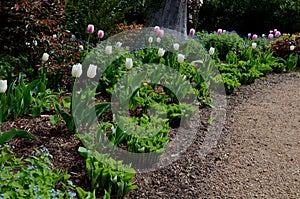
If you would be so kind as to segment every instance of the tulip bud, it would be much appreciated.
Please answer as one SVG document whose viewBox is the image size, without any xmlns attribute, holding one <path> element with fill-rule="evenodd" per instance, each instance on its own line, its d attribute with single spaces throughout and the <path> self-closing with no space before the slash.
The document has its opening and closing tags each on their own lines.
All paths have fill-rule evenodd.
<svg viewBox="0 0 300 199">
<path fill-rule="evenodd" d="M 177 43 L 173 44 L 173 47 L 175 51 L 178 51 L 179 49 L 179 45 L 180 44 Z"/>
<path fill-rule="evenodd" d="M 263 38 L 267 35 L 264 34 L 262 34 L 262 38 Z"/>
<path fill-rule="evenodd" d="M 268 35 L 268 39 L 271 40 L 274 38 L 274 33 L 273 35 L 272 33 Z"/>
<path fill-rule="evenodd" d="M 190 36 L 194 36 L 195 32 L 195 29 L 191 28 L 189 32 L 189 34 Z"/>
<path fill-rule="evenodd" d="M 94 25 L 90 24 L 89 23 L 87 30 L 88 33 L 91 34 L 94 32 Z"/>
<path fill-rule="evenodd" d="M 257 43 L 253 42 L 255 43 L 252 43 L 252 47 L 254 50 L 257 46 Z"/>
<path fill-rule="evenodd" d="M 122 44 L 121 42 L 117 42 L 116 45 L 117 47 L 121 48 Z"/>
<path fill-rule="evenodd" d="M 183 63 L 185 58 L 186 57 L 182 54 L 178 54 L 178 56 L 177 60 L 179 63 Z"/>
<path fill-rule="evenodd" d="M 0 93 L 5 93 L 7 89 L 7 80 L 0 80 Z"/>
<path fill-rule="evenodd" d="M 42 62 L 44 62 L 48 61 L 49 58 L 49 54 L 48 53 L 44 53 L 42 56 Z"/>
<path fill-rule="evenodd" d="M 158 37 L 157 39 L 157 43 L 160 43 L 161 42 L 161 38 Z"/>
<path fill-rule="evenodd" d="M 90 64 L 88 69 L 87 72 L 87 77 L 92 78 L 94 78 L 96 76 L 97 66 L 92 64 Z"/>
<path fill-rule="evenodd" d="M 276 31 L 275 33 L 275 37 L 280 37 L 281 36 L 281 32 L 280 31 Z"/>
<path fill-rule="evenodd" d="M 217 32 L 217 34 L 221 35 L 223 31 L 222 29 L 218 29 Z"/>
<path fill-rule="evenodd" d="M 79 62 L 78 64 L 73 65 L 72 69 L 72 73 L 71 71 L 73 77 L 80 77 L 82 73 L 82 66 Z"/>
<path fill-rule="evenodd" d="M 223 33 L 226 33 L 226 30 L 223 30 Z"/>
<path fill-rule="evenodd" d="M 166 51 L 162 48 L 159 48 L 158 52 L 158 56 L 163 57 L 165 52 Z"/>
<path fill-rule="evenodd" d="M 159 26 L 155 26 L 154 28 L 154 32 L 158 34 L 158 33 L 160 29 L 160 27 Z"/>
<path fill-rule="evenodd" d="M 104 37 L 104 31 L 102 30 L 98 30 L 98 34 L 97 32 L 98 38 L 100 38 L 100 39 Z"/>
<path fill-rule="evenodd" d="M 153 37 L 149 37 L 148 42 L 151 44 L 153 41 Z"/>
<path fill-rule="evenodd" d="M 209 50 L 209 54 L 212 55 L 215 53 L 215 48 L 211 47 Z"/>
<path fill-rule="evenodd" d="M 133 62 L 132 58 L 126 58 L 126 60 L 125 65 L 128 70 L 130 70 L 133 66 Z"/>
<path fill-rule="evenodd" d="M 52 37 L 54 38 L 52 39 L 54 39 L 58 38 L 57 37 L 56 33 L 55 35 L 54 33 Z"/>
<path fill-rule="evenodd" d="M 248 38 L 252 37 L 251 36 L 251 33 L 248 33 Z"/>
<path fill-rule="evenodd" d="M 108 55 L 112 54 L 112 46 L 106 46 L 105 53 Z"/>
<path fill-rule="evenodd" d="M 252 40 L 256 40 L 258 37 L 255 33 L 252 37 Z"/>
<path fill-rule="evenodd" d="M 83 45 L 79 45 L 79 49 L 81 50 L 85 50 L 84 49 Z"/>
<path fill-rule="evenodd" d="M 290 51 L 293 51 L 296 47 L 293 45 L 290 46 Z"/>
</svg>

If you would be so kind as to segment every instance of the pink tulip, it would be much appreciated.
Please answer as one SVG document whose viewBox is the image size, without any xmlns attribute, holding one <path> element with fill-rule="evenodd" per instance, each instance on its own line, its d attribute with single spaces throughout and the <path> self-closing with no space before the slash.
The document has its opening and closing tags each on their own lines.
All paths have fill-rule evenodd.
<svg viewBox="0 0 300 199">
<path fill-rule="evenodd" d="M 274 33 L 278 32 L 277 31 L 277 29 L 274 29 Z"/>
<path fill-rule="evenodd" d="M 248 33 L 248 38 L 251 38 L 251 33 Z"/>
<path fill-rule="evenodd" d="M 218 29 L 217 32 L 217 34 L 221 35 L 223 32 L 223 30 L 222 29 Z"/>
<path fill-rule="evenodd" d="M 268 35 L 268 39 L 271 40 L 274 38 L 274 34 L 271 33 Z"/>
<path fill-rule="evenodd" d="M 280 31 L 276 31 L 275 33 L 275 37 L 280 37 L 281 36 L 281 32 Z"/>
<path fill-rule="evenodd" d="M 252 40 L 256 40 L 258 37 L 255 33 L 252 37 Z"/>
<path fill-rule="evenodd" d="M 160 38 L 164 36 L 164 30 L 159 30 L 157 34 L 159 36 L 157 37 L 161 37 Z"/>
<path fill-rule="evenodd" d="M 89 23 L 87 30 L 88 33 L 91 34 L 94 32 L 94 25 L 90 24 Z"/>
<path fill-rule="evenodd" d="M 190 36 L 194 36 L 195 32 L 195 29 L 191 28 L 189 32 L 189 34 Z"/>
<path fill-rule="evenodd" d="M 100 39 L 104 37 L 104 31 L 102 30 L 98 30 L 98 34 L 97 34 Z"/>
<path fill-rule="evenodd" d="M 159 30 L 160 32 L 160 27 L 159 26 L 155 26 L 154 28 L 154 32 L 158 34 Z"/>
</svg>

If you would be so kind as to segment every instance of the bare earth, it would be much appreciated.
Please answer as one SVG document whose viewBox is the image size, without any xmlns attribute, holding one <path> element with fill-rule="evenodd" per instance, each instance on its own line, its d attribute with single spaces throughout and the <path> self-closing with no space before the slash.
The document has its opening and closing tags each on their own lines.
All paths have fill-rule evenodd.
<svg viewBox="0 0 300 199">
<path fill-rule="evenodd" d="M 196 155 L 201 143 L 198 138 L 186 153 L 182 159 L 165 168 L 152 172 L 137 174 L 136 178 L 139 189 L 131 193 L 128 198 L 300 198 L 300 72 L 296 72 L 288 74 L 271 74 L 264 80 L 258 80 L 254 85 L 240 87 L 235 94 L 228 96 L 227 119 L 224 130 L 217 146 L 210 154 L 203 158 Z"/>
</svg>

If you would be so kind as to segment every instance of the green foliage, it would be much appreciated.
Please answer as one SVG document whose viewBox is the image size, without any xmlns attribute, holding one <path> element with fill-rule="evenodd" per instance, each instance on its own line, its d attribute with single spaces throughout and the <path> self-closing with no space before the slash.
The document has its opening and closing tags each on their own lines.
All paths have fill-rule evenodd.
<svg viewBox="0 0 300 199">
<path fill-rule="evenodd" d="M 36 140 L 36 137 L 28 132 L 26 131 L 21 130 L 17 130 L 14 128 L 13 128 L 8 131 L 4 132 L 0 132 L 0 146 L 4 144 L 5 143 L 7 143 L 13 139 L 18 138 L 27 138 L 31 139 Z"/>
<path fill-rule="evenodd" d="M 36 155 L 26 159 L 20 158 L 15 157 L 15 156 L 9 147 L 3 146 L 1 148 L 0 165 L 0 177 L 1 181 L 0 188 L 0 197 L 7 198 L 54 198 L 52 197 L 61 198 L 76 198 L 75 187 L 73 186 L 71 181 L 69 181 L 70 175 L 66 173 L 61 173 L 60 169 L 53 171 L 52 168 L 53 166 L 49 158 L 52 158 L 52 155 L 48 153 L 47 147 L 36 151 Z M 59 188 L 57 188 L 59 184 Z"/>
<path fill-rule="evenodd" d="M 135 171 L 128 165 L 124 165 L 121 161 L 117 161 L 113 159 L 107 154 L 101 154 L 96 151 L 92 152 L 82 147 L 78 148 L 80 154 L 86 158 L 86 169 L 91 185 L 93 192 L 96 193 L 97 197 L 103 196 L 103 198 L 107 198 L 112 197 L 119 199 L 123 198 L 127 194 L 132 190 L 136 189 L 138 187 L 132 184 L 133 178 Z M 86 195 L 86 192 L 81 194 Z"/>
</svg>

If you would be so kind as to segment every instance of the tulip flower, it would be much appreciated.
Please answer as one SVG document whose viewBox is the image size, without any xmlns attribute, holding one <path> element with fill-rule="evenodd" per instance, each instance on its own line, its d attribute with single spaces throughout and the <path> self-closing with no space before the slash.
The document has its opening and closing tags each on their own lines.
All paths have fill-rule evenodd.
<svg viewBox="0 0 300 199">
<path fill-rule="evenodd" d="M 7 89 L 7 80 L 0 80 L 0 93 L 5 93 Z"/>
<path fill-rule="evenodd" d="M 55 35 L 54 33 L 52 37 L 54 38 L 52 39 L 54 39 L 58 38 L 57 37 L 56 33 Z"/>
<path fill-rule="evenodd" d="M 126 60 L 125 65 L 128 70 L 130 70 L 133 66 L 133 62 L 132 58 L 126 58 Z"/>
<path fill-rule="evenodd" d="M 159 48 L 158 52 L 158 56 L 163 57 L 165 52 L 166 51 L 162 48 Z"/>
<path fill-rule="evenodd" d="M 73 77 L 80 77 L 82 73 L 82 66 L 79 62 L 78 64 L 73 65 L 72 69 L 72 73 L 71 71 Z"/>
<path fill-rule="evenodd" d="M 271 40 L 274 38 L 274 33 L 273 35 L 272 33 L 268 35 L 268 39 Z"/>
<path fill-rule="evenodd" d="M 79 45 L 79 49 L 81 50 L 85 50 L 84 49 L 83 45 Z"/>
<path fill-rule="evenodd" d="M 194 36 L 195 32 L 195 29 L 191 28 L 189 32 L 189 34 L 190 36 Z"/>
<path fill-rule="evenodd" d="M 264 34 L 262 34 L 262 38 L 263 38 L 267 35 Z"/>
<path fill-rule="evenodd" d="M 293 51 L 296 47 L 293 45 L 290 46 L 290 51 Z"/>
<path fill-rule="evenodd" d="M 92 78 L 94 78 L 96 76 L 97 66 L 92 64 L 90 64 L 88 69 L 87 72 L 87 77 Z"/>
<path fill-rule="evenodd" d="M 224 32 L 223 31 L 222 29 L 218 29 L 217 32 L 218 35 L 220 35 Z"/>
<path fill-rule="evenodd" d="M 281 32 L 280 31 L 276 31 L 275 33 L 275 37 L 280 37 L 281 36 Z"/>
<path fill-rule="evenodd" d="M 104 31 L 102 30 L 98 30 L 98 34 L 97 32 L 98 38 L 100 38 L 100 39 L 104 37 Z"/>
<path fill-rule="evenodd" d="M 105 53 L 108 55 L 112 54 L 112 46 L 106 46 Z"/>
<path fill-rule="evenodd" d="M 178 54 L 178 56 L 177 60 L 179 63 L 183 63 L 185 58 L 186 57 L 182 54 Z"/>
<path fill-rule="evenodd" d="M 257 46 L 257 43 L 253 42 L 255 43 L 252 43 L 252 47 L 254 50 Z"/>
<path fill-rule="evenodd" d="M 90 24 L 89 23 L 87 30 L 88 33 L 91 34 L 94 32 L 94 25 Z"/>
<path fill-rule="evenodd" d="M 251 33 L 248 33 L 248 38 L 251 38 Z"/>
<path fill-rule="evenodd" d="M 148 42 L 151 44 L 153 41 L 153 37 L 149 37 Z"/>
<path fill-rule="evenodd" d="M 179 45 L 180 44 L 177 43 L 173 44 L 173 47 L 175 51 L 178 51 L 179 49 Z"/>
<path fill-rule="evenodd" d="M 116 45 L 116 46 L 120 48 L 122 45 L 122 43 L 121 42 L 117 42 Z"/>
<path fill-rule="evenodd" d="M 158 34 L 159 30 L 160 32 L 160 27 L 159 26 L 155 26 L 154 28 L 154 32 Z"/>
<path fill-rule="evenodd" d="M 252 37 L 252 40 L 256 40 L 258 37 L 255 33 Z"/>
<path fill-rule="evenodd" d="M 223 33 L 226 33 L 226 30 L 223 30 Z"/>
<path fill-rule="evenodd" d="M 44 62 L 48 61 L 49 58 L 49 54 L 48 53 L 44 53 L 42 56 L 42 62 Z"/>
<path fill-rule="evenodd" d="M 157 39 L 157 43 L 160 43 L 161 42 L 161 38 L 158 37 Z"/>
<path fill-rule="evenodd" d="M 209 50 L 209 54 L 212 55 L 215 53 L 215 48 L 211 47 Z"/>
<path fill-rule="evenodd" d="M 159 30 L 157 34 L 158 36 L 158 37 L 162 38 L 164 35 L 164 30 Z"/>
</svg>

